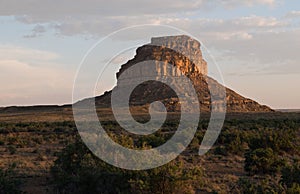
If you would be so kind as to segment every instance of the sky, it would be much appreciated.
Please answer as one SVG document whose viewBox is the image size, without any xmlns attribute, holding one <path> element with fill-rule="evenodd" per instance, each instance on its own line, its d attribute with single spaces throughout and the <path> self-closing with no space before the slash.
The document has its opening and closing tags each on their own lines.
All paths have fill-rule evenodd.
<svg viewBox="0 0 300 194">
<path fill-rule="evenodd" d="M 202 45 L 203 52 L 205 58 L 213 57 L 220 69 L 224 84 L 244 96 L 277 109 L 282 108 L 300 108 L 300 64 L 300 1 L 294 0 L 194 0 L 187 1 L 181 0 L 150 1 L 142 0 L 112 0 L 108 1 L 100 0 L 63 0 L 59 1 L 47 0 L 0 0 L 0 107 L 16 105 L 59 104 L 71 103 L 73 86 L 78 68 L 86 54 L 97 42 L 115 31 L 137 25 L 151 24 L 156 25 L 167 25 L 187 32 L 198 38 Z M 110 89 L 115 83 L 115 74 L 119 68 L 123 64 L 133 56 L 135 48 L 132 48 L 111 61 L 111 67 L 107 69 L 106 80 L 98 89 L 97 94 Z M 125 37 L 112 41 L 110 45 L 127 44 L 137 41 L 137 46 L 151 41 L 140 39 L 139 35 L 132 33 L 131 37 Z M 99 69 L 103 69 L 109 59 L 103 53 L 99 58 Z M 107 49 L 107 56 L 113 55 L 112 50 Z M 207 68 L 213 67 L 210 60 Z"/>
</svg>

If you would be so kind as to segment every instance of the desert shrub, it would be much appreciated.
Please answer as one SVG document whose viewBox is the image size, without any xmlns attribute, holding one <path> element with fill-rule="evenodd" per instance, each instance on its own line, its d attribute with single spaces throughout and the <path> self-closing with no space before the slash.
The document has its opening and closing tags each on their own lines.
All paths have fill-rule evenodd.
<svg viewBox="0 0 300 194">
<path fill-rule="evenodd" d="M 221 145 L 219 146 L 217 146 L 214 150 L 214 154 L 217 155 L 227 156 L 228 154 L 228 150 L 224 147 L 226 146 Z"/>
<path fill-rule="evenodd" d="M 5 145 L 5 142 L 2 140 L 0 140 L 0 146 L 3 145 Z"/>
<path fill-rule="evenodd" d="M 70 130 L 64 126 L 60 126 L 62 127 L 56 127 L 53 131 L 53 132 L 58 133 L 66 133 L 66 130 Z"/>
<path fill-rule="evenodd" d="M 144 146 L 142 145 L 144 144 L 148 145 L 152 147 L 157 147 L 165 143 L 165 141 L 166 141 L 164 137 L 160 136 L 157 136 L 152 134 L 150 135 L 149 135 L 139 138 L 137 144 L 140 147 Z"/>
<path fill-rule="evenodd" d="M 218 144 L 221 144 L 221 146 L 216 149 L 216 154 L 219 153 L 222 155 L 226 155 L 230 153 L 233 154 L 239 155 L 243 155 L 245 151 L 245 142 L 246 142 L 244 138 L 245 138 L 243 134 L 244 132 L 240 130 L 234 129 L 227 129 L 223 131 L 222 131 L 220 136 L 218 139 Z"/>
<path fill-rule="evenodd" d="M 185 161 L 182 159 L 178 159 L 158 168 L 142 171 L 131 171 L 117 168 L 106 163 L 96 157 L 80 142 L 76 140 L 76 143 L 67 146 L 62 152 L 58 154 L 58 158 L 51 170 L 56 187 L 58 192 L 65 193 L 147 193 L 192 193 L 194 188 L 199 187 L 202 175 L 202 171 L 200 167 L 189 165 L 185 165 Z"/>
<path fill-rule="evenodd" d="M 11 145 L 10 144 L 7 148 L 7 149 L 11 155 L 15 154 L 17 150 L 15 146 Z"/>
<path fill-rule="evenodd" d="M 291 187 L 287 189 L 287 192 L 285 193 L 290 194 L 300 194 L 300 185 L 296 183 L 293 183 Z"/>
<path fill-rule="evenodd" d="M 293 184 L 295 188 L 296 186 L 294 185 L 300 185 L 300 162 L 296 162 L 292 165 L 284 167 L 281 172 L 282 173 L 281 182 L 286 186 L 289 188 L 293 187 Z"/>
<path fill-rule="evenodd" d="M 287 129 L 261 129 L 263 130 L 259 130 L 256 136 L 254 136 L 250 139 L 248 144 L 250 149 L 255 150 L 253 149 L 266 148 L 270 148 L 275 152 L 283 152 L 281 151 L 290 152 L 294 152 L 296 148 L 294 141 L 295 143 L 297 137 L 296 132 L 295 130 Z"/>
<path fill-rule="evenodd" d="M 281 159 L 278 155 L 276 155 L 271 148 L 263 149 L 264 148 L 260 148 L 258 149 L 252 150 L 246 153 L 245 156 L 245 165 L 244 167 L 245 171 L 249 172 L 249 174 L 270 174 L 274 173 L 279 172 L 281 168 L 285 166 L 286 164 L 285 160 Z"/>
<path fill-rule="evenodd" d="M 198 127 L 198 129 L 195 134 L 194 137 L 189 146 L 187 149 L 189 149 L 193 152 L 197 153 L 198 155 L 200 145 L 203 139 L 205 131 L 201 131 Z"/>
<path fill-rule="evenodd" d="M 17 144 L 17 142 L 18 138 L 14 136 L 8 136 L 6 141 L 9 142 L 6 144 L 11 145 Z"/>
<path fill-rule="evenodd" d="M 36 144 L 42 144 L 43 142 L 43 137 L 41 136 L 35 136 L 31 138 L 31 141 L 35 143 Z"/>
<path fill-rule="evenodd" d="M 15 194 L 22 193 L 19 189 L 20 182 L 21 181 L 14 177 L 16 176 L 14 170 L 14 166 L 12 166 L 7 169 L 0 169 L 0 194 Z"/>
<path fill-rule="evenodd" d="M 64 193 L 119 193 L 122 191 L 128 191 L 129 183 L 126 183 L 124 175 L 122 171 L 109 165 L 93 156 L 83 144 L 79 142 L 74 143 L 66 147 L 62 152 L 58 154 L 58 158 L 55 163 L 51 170 L 54 177 L 55 183 L 59 192 Z"/>
<path fill-rule="evenodd" d="M 288 158 L 287 159 L 286 154 L 297 153 L 297 147 L 295 143 L 297 136 L 295 133 L 295 130 L 283 129 L 260 129 L 255 132 L 256 134 L 249 136 L 248 143 L 249 149 L 247 153 L 245 153 L 245 164 L 244 169 L 251 174 L 270 174 L 278 172 L 286 166 Z"/>
<path fill-rule="evenodd" d="M 284 191 L 284 190 L 281 186 L 281 185 L 276 182 L 272 181 L 268 178 L 262 179 L 263 180 L 258 180 L 242 177 L 244 178 L 240 178 L 238 182 L 238 185 L 234 193 L 253 194 L 276 194 L 283 193 Z"/>
<path fill-rule="evenodd" d="M 202 177 L 203 173 L 202 169 L 198 166 L 191 166 L 187 167 L 185 161 L 179 157 L 178 159 L 174 160 L 167 164 L 163 166 L 153 169 L 145 171 L 135 172 L 134 175 L 137 176 L 133 181 L 131 180 L 132 185 L 134 189 L 131 191 L 137 191 L 134 193 L 195 193 L 195 189 L 200 187 L 202 184 Z"/>
<path fill-rule="evenodd" d="M 237 191 L 234 191 L 238 193 L 251 194 L 255 194 L 257 189 L 255 185 L 249 180 L 244 178 L 240 178 L 238 182 L 238 186 Z"/>
</svg>

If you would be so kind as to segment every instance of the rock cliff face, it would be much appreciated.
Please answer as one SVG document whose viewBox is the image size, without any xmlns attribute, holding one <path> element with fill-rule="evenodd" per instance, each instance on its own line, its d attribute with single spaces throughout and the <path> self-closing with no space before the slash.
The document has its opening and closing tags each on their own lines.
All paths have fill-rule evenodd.
<svg viewBox="0 0 300 194">
<path fill-rule="evenodd" d="M 178 97 L 172 89 L 166 85 L 156 81 L 160 78 L 174 79 L 178 85 L 178 88 L 182 87 L 178 78 L 184 75 L 191 80 L 199 99 L 190 99 L 199 101 L 201 111 L 210 112 L 213 103 L 222 103 L 215 99 L 212 103 L 211 93 L 208 86 L 213 86 L 214 90 L 222 90 L 223 86 L 213 79 L 207 76 L 207 64 L 202 55 L 199 42 L 187 36 L 171 36 L 169 37 L 164 37 L 152 38 L 150 44 L 143 45 L 137 49 L 135 57 L 122 66 L 117 75 L 118 82 L 117 87 L 122 81 L 122 87 L 131 84 L 133 78 L 142 77 L 153 76 L 157 78 L 156 80 L 148 81 L 141 84 L 135 88 L 131 95 L 130 104 L 133 107 L 143 107 L 154 101 L 162 101 L 167 108 L 167 110 L 175 112 L 180 111 L 180 104 L 178 100 Z M 269 112 L 273 110 L 254 101 L 246 98 L 225 87 L 226 95 L 227 112 Z M 110 106 L 110 100 L 111 92 L 107 92 L 102 96 L 96 98 L 96 107 L 105 107 Z M 143 61 L 150 61 L 147 66 L 146 69 L 130 71 L 130 67 Z M 120 78 L 121 74 L 126 80 Z M 218 108 L 218 106 L 213 107 Z"/>
<path fill-rule="evenodd" d="M 136 56 L 131 60 L 124 64 L 120 70 L 117 74 L 117 80 L 120 74 L 122 73 L 129 67 L 140 62 L 151 60 L 158 61 L 153 65 L 149 65 L 149 71 L 143 71 L 141 76 L 147 76 L 147 73 L 153 72 L 158 76 L 180 76 L 183 74 L 193 74 L 198 75 L 200 74 L 207 75 L 207 65 L 206 61 L 202 57 L 202 53 L 200 49 L 200 43 L 197 41 L 187 36 L 172 36 L 168 37 L 160 37 L 151 39 L 151 43 L 138 48 L 136 52 Z M 140 76 L 135 74 L 138 72 L 128 72 L 131 74 L 125 77 L 136 76 Z M 167 64 L 173 64 L 173 68 L 168 68 Z M 160 60 L 164 62 L 164 64 L 159 64 Z M 179 71 L 174 67 L 179 67 Z"/>
<path fill-rule="evenodd" d="M 174 36 L 162 37 L 152 38 L 151 41 L 150 45 L 157 46 L 159 46 L 169 48 L 176 51 L 189 59 L 192 63 L 196 65 L 197 69 L 195 69 L 196 72 L 196 70 L 200 73 L 204 75 L 207 75 L 208 70 L 206 61 L 203 59 L 201 49 L 200 51 L 200 46 L 201 46 L 199 42 L 187 36 L 183 35 L 181 36 Z M 176 65 L 179 66 L 183 66 L 184 62 L 179 60 L 175 61 Z M 184 65 L 189 66 L 189 63 Z M 161 53 L 157 53 L 159 57 L 159 55 Z"/>
</svg>

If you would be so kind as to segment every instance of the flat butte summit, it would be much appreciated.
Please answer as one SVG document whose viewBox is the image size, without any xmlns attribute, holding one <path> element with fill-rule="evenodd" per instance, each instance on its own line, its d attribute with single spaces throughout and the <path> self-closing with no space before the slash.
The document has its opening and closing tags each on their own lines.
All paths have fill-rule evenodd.
<svg viewBox="0 0 300 194">
<path fill-rule="evenodd" d="M 175 80 L 180 76 L 184 75 L 190 79 L 197 94 L 197 98 L 191 100 L 198 100 L 201 112 L 210 112 L 212 108 L 217 106 L 212 106 L 212 103 L 222 103 L 217 100 L 212 100 L 210 88 L 212 88 L 216 91 L 225 91 L 224 98 L 226 101 L 226 109 L 218 111 L 235 112 L 274 112 L 269 106 L 261 105 L 255 101 L 242 96 L 230 89 L 222 85 L 212 78 L 208 76 L 208 70 L 209 66 L 202 55 L 200 42 L 188 36 L 183 35 L 175 36 L 155 37 L 151 39 L 151 43 L 144 45 L 136 49 L 136 54 L 133 59 L 122 65 L 119 71 L 116 75 L 118 81 L 116 86 L 113 90 L 119 86 L 122 81 L 122 87 L 126 88 L 126 84 L 130 84 L 134 78 L 138 77 L 153 76 L 159 79 L 174 79 L 179 89 L 185 85 Z M 180 112 L 181 105 L 175 92 L 165 84 L 155 80 L 152 80 L 141 83 L 131 92 L 129 104 L 130 108 L 144 110 L 154 101 L 159 101 L 164 104 L 168 112 Z M 109 108 L 111 105 L 111 90 L 95 98 L 96 108 Z M 130 67 L 135 65 L 148 60 L 147 67 L 140 71 L 130 71 Z M 76 104 L 93 103 L 92 99 L 85 99 Z M 126 80 L 122 80 L 120 77 L 126 77 Z"/>
</svg>

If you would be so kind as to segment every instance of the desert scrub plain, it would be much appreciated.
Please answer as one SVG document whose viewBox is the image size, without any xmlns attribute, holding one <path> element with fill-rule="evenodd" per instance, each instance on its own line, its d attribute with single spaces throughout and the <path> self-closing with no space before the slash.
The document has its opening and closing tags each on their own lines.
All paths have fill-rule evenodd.
<svg viewBox="0 0 300 194">
<path fill-rule="evenodd" d="M 92 154 L 81 141 L 70 115 L 55 116 L 55 112 L 48 113 L 44 111 L 39 114 L 34 111 L 34 113 L 0 113 L 0 193 L 250 193 L 284 193 L 293 194 L 300 193 L 300 113 L 236 114 L 228 114 L 221 133 L 213 148 L 205 156 L 198 156 L 198 150 L 209 121 L 205 117 L 200 121 L 197 133 L 187 149 L 175 160 L 161 167 L 145 171 L 129 171 L 116 168 L 103 162 Z M 108 119 L 102 123 L 108 134 L 117 142 L 124 146 L 134 149 L 145 149 L 161 145 L 171 137 L 178 124 L 174 116 L 165 123 L 159 131 L 151 135 L 141 137 L 132 135 L 121 129 L 115 121 Z"/>
</svg>

